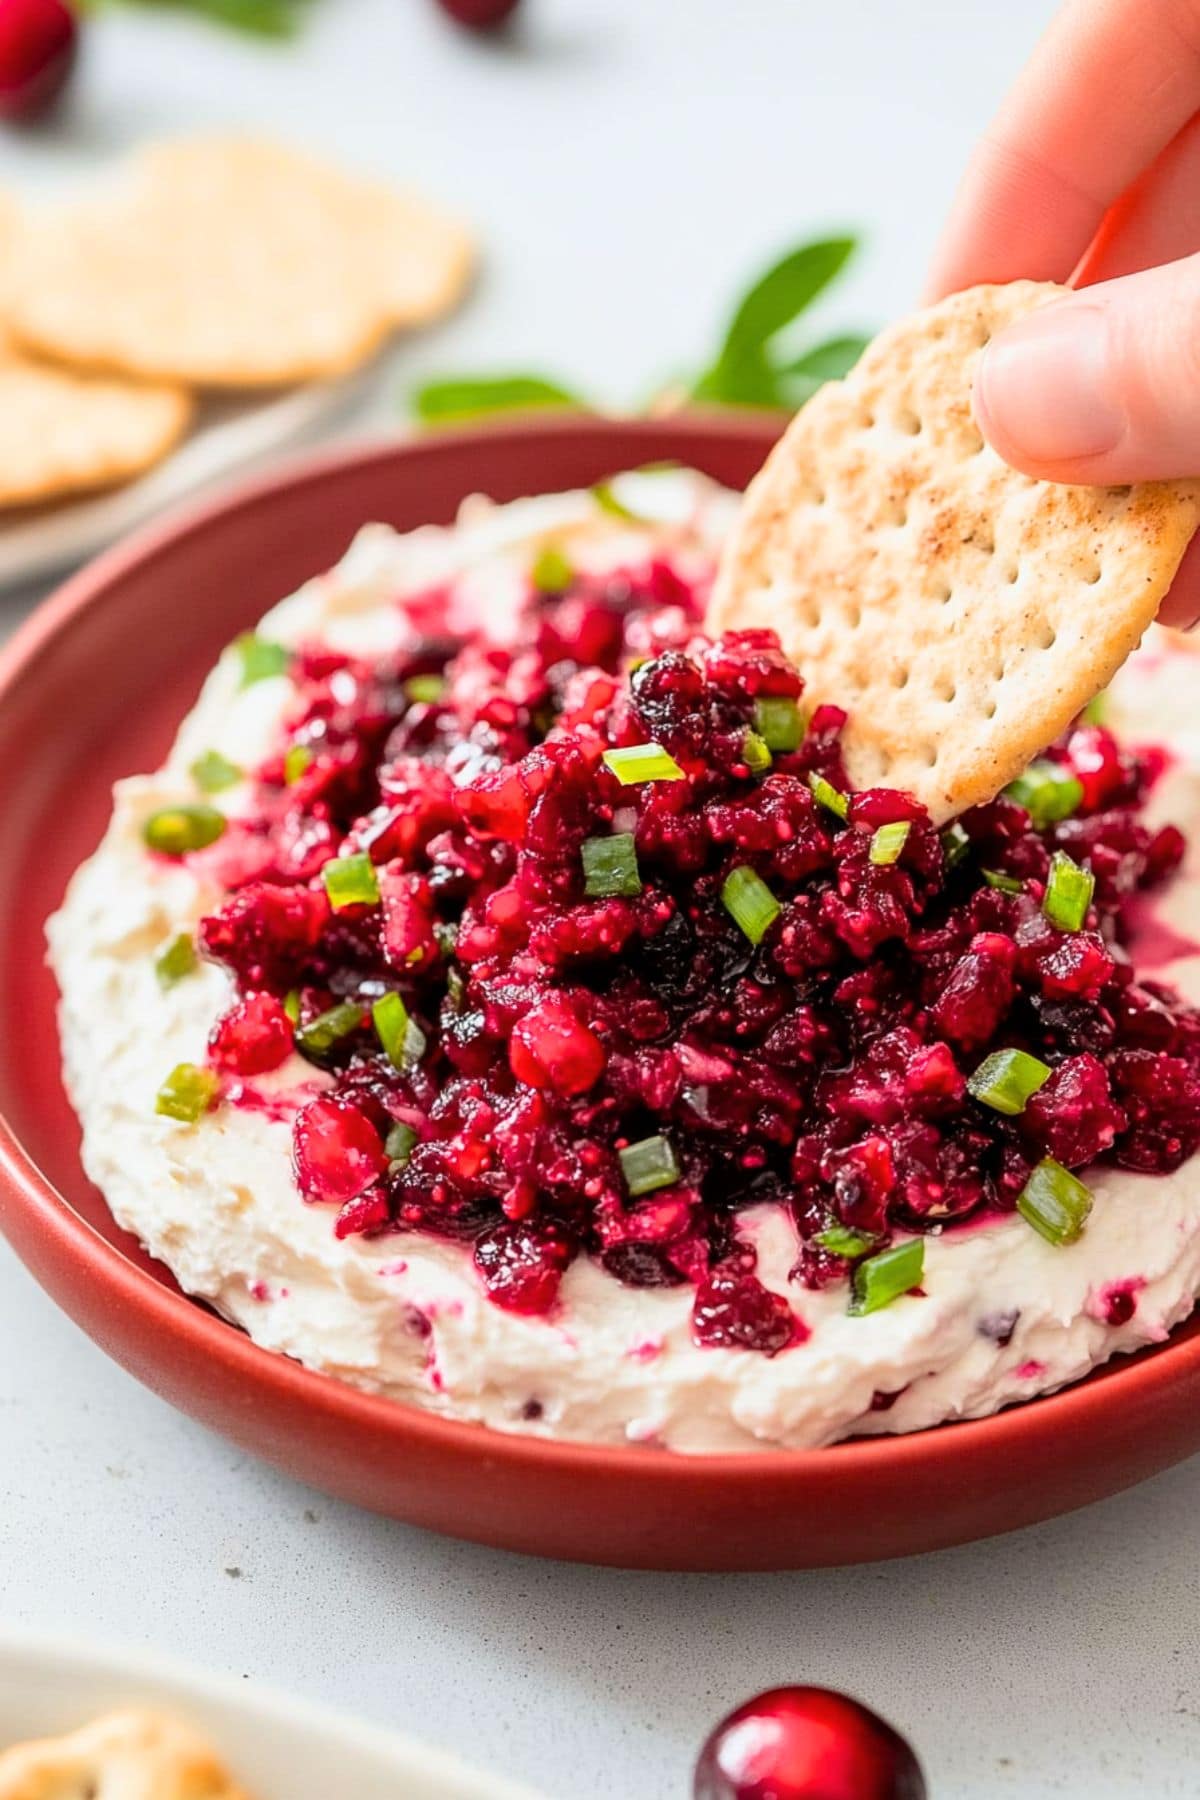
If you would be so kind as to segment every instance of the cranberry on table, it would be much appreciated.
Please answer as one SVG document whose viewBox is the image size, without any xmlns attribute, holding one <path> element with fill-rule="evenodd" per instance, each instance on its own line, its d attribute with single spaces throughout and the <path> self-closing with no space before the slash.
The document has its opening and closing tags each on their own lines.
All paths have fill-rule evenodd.
<svg viewBox="0 0 1200 1800">
<path fill-rule="evenodd" d="M 77 51 L 78 28 L 75 15 L 63 0 L 0 0 L 0 117 L 16 120 L 33 118 L 48 109 L 57 98 L 71 71 Z"/>
<path fill-rule="evenodd" d="M 920 1766 L 905 1740 L 875 1713 L 852 1699 L 828 1689 L 800 1686 L 779 1688 L 760 1694 L 730 1714 L 708 1738 L 697 1761 L 693 1800 L 926 1800 L 927 1792 Z"/>
<path fill-rule="evenodd" d="M 488 30 L 502 24 L 515 10 L 519 0 L 437 0 L 442 9 L 460 24 L 473 30 Z"/>
</svg>

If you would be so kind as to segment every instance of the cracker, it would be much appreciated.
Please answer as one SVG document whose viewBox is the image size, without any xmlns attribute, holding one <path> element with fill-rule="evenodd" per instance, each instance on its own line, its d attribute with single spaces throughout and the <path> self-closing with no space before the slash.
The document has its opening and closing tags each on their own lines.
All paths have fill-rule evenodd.
<svg viewBox="0 0 1200 1800">
<path fill-rule="evenodd" d="M 29 222 L 18 246 L 10 308 L 11 328 L 33 350 L 84 367 L 211 387 L 267 386 L 336 375 L 363 362 L 394 328 L 432 319 L 453 305 L 464 288 L 472 260 L 470 241 L 457 224 L 385 185 L 349 176 L 288 148 L 252 139 L 215 137 L 174 141 L 140 151 L 115 176 L 78 199 Z"/>
<path fill-rule="evenodd" d="M 162 458 L 180 437 L 191 416 L 192 402 L 183 388 L 85 376 L 33 359 L 15 350 L 0 327 L 0 508 L 33 503 L 131 478 Z"/>
<path fill-rule="evenodd" d="M 885 330 L 845 380 L 825 386 L 798 415 L 748 491 L 714 591 L 709 628 L 774 627 L 807 681 L 809 699 L 846 706 L 845 761 L 854 786 L 888 785 L 912 792 L 939 821 L 994 795 L 1032 760 L 1109 681 L 1154 617 L 1200 516 L 1200 482 L 1184 481 L 1104 489 L 1039 482 L 1009 469 L 984 442 L 971 415 L 970 394 L 976 360 L 993 332 L 1064 291 L 1053 285 L 1022 282 L 962 292 Z"/>
<path fill-rule="evenodd" d="M 0 1800 L 150 1800 L 249 1800 L 200 1738 L 178 1723 L 150 1711 L 134 1710 L 110 1714 L 67 1736 L 25 1743 L 0 1753 Z"/>
</svg>

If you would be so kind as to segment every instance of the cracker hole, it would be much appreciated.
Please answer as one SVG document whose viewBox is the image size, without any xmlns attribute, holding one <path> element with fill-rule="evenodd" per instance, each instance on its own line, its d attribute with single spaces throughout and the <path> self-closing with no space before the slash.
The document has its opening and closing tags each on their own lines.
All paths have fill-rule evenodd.
<svg viewBox="0 0 1200 1800">
<path fill-rule="evenodd" d="M 851 630 L 857 630 L 861 624 L 862 618 L 861 607 L 855 602 L 849 602 L 846 609 L 846 625 Z"/>
<path fill-rule="evenodd" d="M 903 689 L 908 685 L 910 671 L 906 665 L 893 670 L 891 677 L 892 685 L 898 689 Z"/>
<path fill-rule="evenodd" d="M 1018 582 L 1020 574 L 1020 568 L 1018 563 L 1011 563 L 1004 569 L 1004 580 L 1009 585 L 1014 585 Z"/>
<path fill-rule="evenodd" d="M 938 585 L 935 591 L 935 597 L 941 604 L 946 605 L 953 599 L 953 587 L 949 584 L 943 583 Z"/>
<path fill-rule="evenodd" d="M 1089 572 L 1085 575 L 1084 580 L 1087 585 L 1096 585 L 1101 581 L 1103 572 L 1102 566 L 1097 559 L 1092 566 Z"/>
<path fill-rule="evenodd" d="M 986 703 L 983 710 L 985 719 L 990 720 L 996 716 L 998 709 L 998 704 L 993 698 Z"/>
<path fill-rule="evenodd" d="M 912 436 L 919 436 L 923 429 L 923 423 L 919 415 L 911 409 L 902 409 L 897 418 L 897 426 L 902 433 Z"/>
<path fill-rule="evenodd" d="M 979 455 L 983 453 L 986 447 L 986 442 L 982 435 L 976 431 L 972 431 L 967 441 L 968 452 L 972 455 Z"/>
<path fill-rule="evenodd" d="M 936 766 L 938 759 L 938 749 L 936 745 L 932 743 L 928 743 L 924 746 L 922 754 L 925 766 L 930 769 Z"/>
<path fill-rule="evenodd" d="M 1053 625 L 1047 625 L 1043 630 L 1038 640 L 1037 647 L 1043 650 L 1053 648 L 1057 640 L 1057 631 Z"/>
<path fill-rule="evenodd" d="M 935 688 L 935 697 L 940 701 L 946 704 L 952 704 L 957 697 L 957 688 L 953 680 L 941 680 Z"/>
</svg>

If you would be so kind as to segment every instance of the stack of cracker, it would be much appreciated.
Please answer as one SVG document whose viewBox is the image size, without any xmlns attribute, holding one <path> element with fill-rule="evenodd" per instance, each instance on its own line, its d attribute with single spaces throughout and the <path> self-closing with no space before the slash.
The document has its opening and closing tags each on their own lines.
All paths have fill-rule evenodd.
<svg viewBox="0 0 1200 1800">
<path fill-rule="evenodd" d="M 130 479 L 167 454 L 188 427 L 199 395 L 210 391 L 261 390 L 344 375 L 366 361 L 394 331 L 433 320 L 457 302 L 469 276 L 473 249 L 464 231 L 423 204 L 383 185 L 344 174 L 287 148 L 247 138 L 202 138 L 147 147 L 77 200 L 27 216 L 6 203 L 0 209 L 0 507 L 20 506 Z"/>
</svg>

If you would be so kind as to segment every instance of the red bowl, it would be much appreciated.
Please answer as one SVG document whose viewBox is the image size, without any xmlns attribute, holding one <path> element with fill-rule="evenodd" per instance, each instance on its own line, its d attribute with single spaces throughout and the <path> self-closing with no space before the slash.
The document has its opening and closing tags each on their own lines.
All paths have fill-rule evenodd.
<svg viewBox="0 0 1200 1800">
<path fill-rule="evenodd" d="M 684 1569 L 794 1568 L 870 1560 L 940 1547 L 1020 1526 L 1110 1494 L 1200 1448 L 1200 1325 L 1188 1324 L 1166 1345 L 1114 1364 L 1070 1390 L 982 1421 L 818 1451 L 693 1458 L 650 1451 L 549 1443 L 453 1423 L 354 1390 L 264 1349 L 179 1291 L 168 1273 L 119 1230 L 79 1166 L 79 1130 L 61 1087 L 52 982 L 44 964 L 43 927 L 73 869 L 93 848 L 107 819 L 113 779 L 157 764 L 220 647 L 305 577 L 336 560 L 361 522 L 381 518 L 403 528 L 450 519 L 463 495 L 481 490 L 501 499 L 592 482 L 626 466 L 676 457 L 740 487 L 763 460 L 773 428 L 747 420 L 620 423 L 571 418 L 337 453 L 143 533 L 78 574 L 30 620 L 0 658 L 0 919 L 0 1227 L 42 1285 L 105 1350 L 155 1390 L 205 1423 L 298 1477 L 369 1508 L 454 1535 L 532 1553 L 620 1565 Z"/>
</svg>

